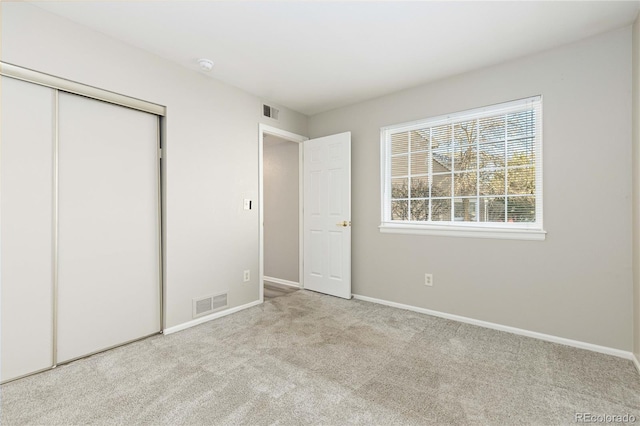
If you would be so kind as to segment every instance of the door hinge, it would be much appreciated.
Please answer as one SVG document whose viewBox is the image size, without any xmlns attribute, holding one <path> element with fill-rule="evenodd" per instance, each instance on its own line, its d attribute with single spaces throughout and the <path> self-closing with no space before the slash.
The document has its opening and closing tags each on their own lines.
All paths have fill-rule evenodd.
<svg viewBox="0 0 640 426">
<path fill-rule="evenodd" d="M 159 148 L 158 151 L 158 158 L 161 158 L 159 159 L 163 158 L 163 152 L 162 148 Z"/>
</svg>

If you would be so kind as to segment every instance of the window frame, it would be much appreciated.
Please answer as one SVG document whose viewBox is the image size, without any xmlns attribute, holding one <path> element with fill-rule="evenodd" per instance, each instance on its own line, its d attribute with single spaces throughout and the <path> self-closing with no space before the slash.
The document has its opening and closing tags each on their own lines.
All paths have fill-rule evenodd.
<svg viewBox="0 0 640 426">
<path fill-rule="evenodd" d="M 409 122 L 380 127 L 380 135 L 381 219 L 379 230 L 383 233 L 390 233 L 447 236 L 527 240 L 545 240 L 546 232 L 543 227 L 543 167 L 542 162 L 543 134 L 542 95 L 530 97 Z M 536 110 L 535 137 L 534 142 L 535 194 L 536 218 L 535 222 L 467 222 L 453 221 L 441 222 L 401 220 L 391 220 L 391 135 L 421 129 L 473 120 L 525 110 L 532 107 Z M 505 197 L 509 191 L 505 186 Z M 429 149 L 429 158 L 431 158 L 431 149 Z M 455 198 L 452 193 L 451 200 Z"/>
</svg>

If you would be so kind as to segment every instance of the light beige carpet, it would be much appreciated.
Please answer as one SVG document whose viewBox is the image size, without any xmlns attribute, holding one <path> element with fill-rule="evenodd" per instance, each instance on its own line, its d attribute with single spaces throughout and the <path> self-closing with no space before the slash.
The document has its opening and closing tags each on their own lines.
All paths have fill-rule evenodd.
<svg viewBox="0 0 640 426">
<path fill-rule="evenodd" d="M 640 424 L 640 378 L 630 361 L 360 301 L 349 301 L 301 290 L 269 301 L 264 304 L 169 336 L 157 336 L 2 386 L 2 425 L 34 424 L 211 425 L 310 425 L 537 424 L 574 424 L 577 411 L 598 415 L 633 414 Z"/>
</svg>

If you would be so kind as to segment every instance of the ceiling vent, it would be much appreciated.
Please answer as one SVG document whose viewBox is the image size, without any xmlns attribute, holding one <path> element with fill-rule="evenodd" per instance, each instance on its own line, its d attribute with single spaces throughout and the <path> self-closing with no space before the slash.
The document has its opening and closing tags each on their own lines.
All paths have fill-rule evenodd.
<svg viewBox="0 0 640 426">
<path fill-rule="evenodd" d="M 227 293 L 223 293 L 221 294 L 208 296 L 200 298 L 193 299 L 193 318 L 195 318 L 209 314 L 215 312 L 224 308 L 228 306 Z"/>
<path fill-rule="evenodd" d="M 279 110 L 275 108 L 265 104 L 263 104 L 263 116 L 271 118 L 277 120 L 278 118 Z"/>
</svg>

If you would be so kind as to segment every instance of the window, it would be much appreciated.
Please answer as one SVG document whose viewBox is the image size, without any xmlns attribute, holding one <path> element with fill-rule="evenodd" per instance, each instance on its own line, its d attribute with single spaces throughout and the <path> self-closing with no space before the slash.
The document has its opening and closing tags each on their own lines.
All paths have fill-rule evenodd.
<svg viewBox="0 0 640 426">
<path fill-rule="evenodd" d="M 399 125 L 381 128 L 382 208 L 381 232 L 389 232 L 522 239 L 544 239 L 545 233 L 542 227 L 542 114 L 541 96 L 520 100 Z"/>
</svg>

